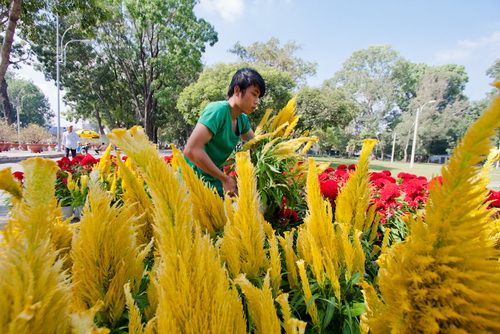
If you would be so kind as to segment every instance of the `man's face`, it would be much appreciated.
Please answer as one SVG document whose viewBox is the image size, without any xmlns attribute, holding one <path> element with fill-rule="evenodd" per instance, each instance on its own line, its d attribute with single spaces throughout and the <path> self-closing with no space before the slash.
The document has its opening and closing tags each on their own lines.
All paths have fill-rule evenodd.
<svg viewBox="0 0 500 334">
<path fill-rule="evenodd" d="M 73 130 L 73 126 L 69 126 L 68 128 L 68 132 L 72 132 Z"/>
<path fill-rule="evenodd" d="M 260 90 L 259 85 L 254 85 L 247 87 L 244 93 L 239 90 L 239 86 L 235 93 L 238 99 L 238 104 L 243 113 L 250 115 L 256 109 L 259 102 Z"/>
</svg>

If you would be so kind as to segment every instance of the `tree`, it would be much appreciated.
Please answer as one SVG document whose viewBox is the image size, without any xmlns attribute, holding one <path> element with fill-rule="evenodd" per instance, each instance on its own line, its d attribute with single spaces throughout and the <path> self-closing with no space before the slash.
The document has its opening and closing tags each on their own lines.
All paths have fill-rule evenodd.
<svg viewBox="0 0 500 334">
<path fill-rule="evenodd" d="M 406 160 L 408 154 L 407 151 L 413 135 L 416 111 L 420 110 L 417 146 L 417 154 L 426 157 L 435 154 L 446 154 L 447 150 L 460 138 L 454 129 L 468 108 L 469 104 L 463 92 L 468 79 L 463 66 L 453 65 L 443 65 L 445 66 L 426 67 L 425 72 L 414 86 L 415 97 L 411 99 L 408 105 L 410 111 L 402 113 L 400 122 L 395 129 L 398 145 L 404 149 L 403 155 Z M 434 103 L 427 103 L 434 100 Z"/>
<path fill-rule="evenodd" d="M 24 127 L 29 124 L 34 123 L 46 127 L 50 124 L 51 118 L 55 115 L 51 112 L 48 100 L 41 90 L 32 82 L 27 80 L 19 79 L 12 77 L 7 77 L 8 88 L 8 92 L 12 106 L 10 107 L 14 112 L 19 111 L 20 124 Z M 9 124 L 17 123 L 17 118 L 15 112 L 9 120 Z"/>
<path fill-rule="evenodd" d="M 211 25 L 202 19 L 198 19 L 194 13 L 195 0 L 177 0 L 166 3 L 161 0 L 154 0 L 142 1 L 131 0 L 124 2 L 124 10 L 116 16 L 114 22 L 105 25 L 100 38 L 107 53 L 120 66 L 121 74 L 126 80 L 136 119 L 141 121 L 149 138 L 155 141 L 155 114 L 159 108 L 158 103 L 160 99 L 165 102 L 165 107 L 170 107 L 174 98 L 195 76 L 202 69 L 201 55 L 204 51 L 206 42 L 212 45 L 217 41 L 217 35 Z"/>
<path fill-rule="evenodd" d="M 5 31 L 0 54 L 0 98 L 2 101 L 6 118 L 13 119 L 10 114 L 5 77 L 8 67 L 12 63 L 11 54 L 14 48 L 17 56 L 29 54 L 29 50 L 18 47 L 14 44 L 14 39 L 17 27 L 21 28 L 21 38 L 36 45 L 40 32 L 39 27 L 39 23 L 48 20 L 51 12 L 64 16 L 73 11 L 77 11 L 81 13 L 79 22 L 83 29 L 93 25 L 99 20 L 104 19 L 107 14 L 105 7 L 97 0 L 90 1 L 86 0 L 59 0 L 54 3 L 46 0 L 7 0 L 1 2 L 0 25 Z"/>
<path fill-rule="evenodd" d="M 71 113 L 72 117 L 93 115 L 100 123 L 107 123 L 111 129 L 117 126 L 130 126 L 130 123 L 142 125 L 151 140 L 156 141 L 159 127 L 165 126 L 169 113 L 175 114 L 175 100 L 182 89 L 194 80 L 202 68 L 201 57 L 207 43 L 213 45 L 217 40 L 217 35 L 212 26 L 204 20 L 196 17 L 193 10 L 197 0 L 174 0 L 166 2 L 161 0 L 124 0 L 109 4 L 113 13 L 112 19 L 99 24 L 93 44 L 93 49 L 88 51 L 84 45 L 72 44 L 71 53 L 68 47 L 68 59 L 62 80 L 63 85 L 68 92 L 67 102 L 74 104 L 75 109 Z M 44 68 L 51 77 L 55 78 L 52 58 L 43 58 Z M 79 30 L 71 29 L 67 36 L 78 36 Z M 79 67 L 74 71 L 70 70 L 71 63 Z M 78 57 L 76 61 L 69 61 L 71 57 Z M 44 45 L 50 48 L 50 42 Z"/>
<path fill-rule="evenodd" d="M 490 77 L 495 80 L 500 80 L 500 59 L 499 59 L 495 61 L 495 62 L 491 67 L 487 69 L 486 74 Z"/>
<path fill-rule="evenodd" d="M 279 39 L 273 37 L 264 43 L 258 42 L 253 43 L 252 46 L 244 47 L 238 41 L 229 52 L 236 54 L 240 59 L 241 61 L 253 64 L 259 64 L 277 68 L 285 72 L 289 72 L 297 83 L 304 84 L 307 76 L 314 76 L 316 73 L 317 63 L 308 62 L 294 56 L 295 53 L 301 49 L 301 46 L 292 41 L 288 42 L 281 47 Z"/>
<path fill-rule="evenodd" d="M 197 81 L 188 86 L 180 95 L 176 105 L 178 109 L 189 124 L 195 124 L 206 105 L 211 102 L 227 99 L 227 91 L 232 77 L 237 70 L 243 67 L 248 67 L 250 64 L 240 63 L 233 63 L 229 64 L 219 63 L 213 66 L 205 68 L 199 77 Z M 295 82 L 290 74 L 275 68 L 263 65 L 257 65 L 253 66 L 262 76 L 266 83 L 266 94 L 261 100 L 258 108 L 250 117 L 250 121 L 254 124 L 258 124 L 266 109 L 270 108 L 276 110 L 283 108 L 292 96 L 290 92 L 295 85 Z"/>
<path fill-rule="evenodd" d="M 337 90 L 333 90 L 329 88 L 312 88 L 305 86 L 299 91 L 297 101 L 297 108 L 299 113 L 303 115 L 300 120 L 301 127 L 308 129 L 320 129 L 325 130 L 330 127 L 336 127 L 343 128 L 347 126 L 357 112 L 357 107 L 352 101 L 348 100 L 344 92 Z"/>
<path fill-rule="evenodd" d="M 325 81 L 324 86 L 334 89 L 340 89 L 344 91 L 350 99 L 358 105 L 360 112 L 354 119 L 354 125 L 355 133 L 362 137 L 374 137 L 378 138 L 380 133 L 387 127 L 391 120 L 398 111 L 394 97 L 394 75 L 396 66 L 403 60 L 391 46 L 387 45 L 371 46 L 367 49 L 355 51 L 343 64 L 342 69 L 335 73 L 333 78 Z"/>
</svg>

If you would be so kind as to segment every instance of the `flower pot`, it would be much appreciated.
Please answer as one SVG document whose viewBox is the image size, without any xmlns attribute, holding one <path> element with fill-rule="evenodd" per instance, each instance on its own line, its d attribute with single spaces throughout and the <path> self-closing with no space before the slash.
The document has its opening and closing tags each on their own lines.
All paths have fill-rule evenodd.
<svg viewBox="0 0 500 334">
<path fill-rule="evenodd" d="M 79 207 L 74 207 L 73 209 L 73 213 L 75 217 L 76 218 L 80 219 L 81 218 L 81 214 L 82 212 L 83 206 L 77 206 Z"/>
<path fill-rule="evenodd" d="M 36 143 L 37 144 L 28 144 L 28 147 L 32 153 L 40 153 L 42 152 L 44 148 L 44 144 L 40 144 Z"/>
<path fill-rule="evenodd" d="M 10 149 L 11 143 L 0 143 L 0 152 L 4 151 L 8 151 Z"/>
<path fill-rule="evenodd" d="M 69 218 L 73 215 L 73 208 L 70 206 L 64 206 L 62 207 L 61 207 L 63 215 L 63 220 L 65 220 Z"/>
</svg>

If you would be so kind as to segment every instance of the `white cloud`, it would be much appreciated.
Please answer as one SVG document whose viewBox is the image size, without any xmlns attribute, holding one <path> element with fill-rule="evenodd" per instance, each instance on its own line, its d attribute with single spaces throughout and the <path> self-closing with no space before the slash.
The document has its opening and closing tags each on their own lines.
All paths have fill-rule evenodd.
<svg viewBox="0 0 500 334">
<path fill-rule="evenodd" d="M 199 5 L 200 9 L 204 10 L 208 12 L 216 12 L 226 21 L 231 22 L 235 22 L 238 18 L 242 16 L 244 9 L 244 0 L 201 0 Z"/>
<path fill-rule="evenodd" d="M 436 60 L 439 62 L 463 62 L 470 59 L 477 52 L 485 53 L 489 53 L 500 50 L 500 31 L 496 31 L 489 36 L 479 38 L 475 40 L 460 40 L 456 42 L 456 47 L 449 49 L 438 51 L 435 56 Z"/>
</svg>

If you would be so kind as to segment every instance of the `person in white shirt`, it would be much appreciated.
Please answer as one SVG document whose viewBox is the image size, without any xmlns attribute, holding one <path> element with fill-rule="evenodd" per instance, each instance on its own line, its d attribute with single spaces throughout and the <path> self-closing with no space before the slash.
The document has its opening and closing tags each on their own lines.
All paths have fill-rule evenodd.
<svg viewBox="0 0 500 334">
<path fill-rule="evenodd" d="M 73 127 L 74 126 L 70 125 L 67 130 L 67 131 L 63 133 L 63 141 L 65 149 L 65 157 L 69 157 L 70 150 L 73 159 L 76 155 L 76 150 L 79 144 L 80 138 L 74 131 L 73 133 Z"/>
</svg>

